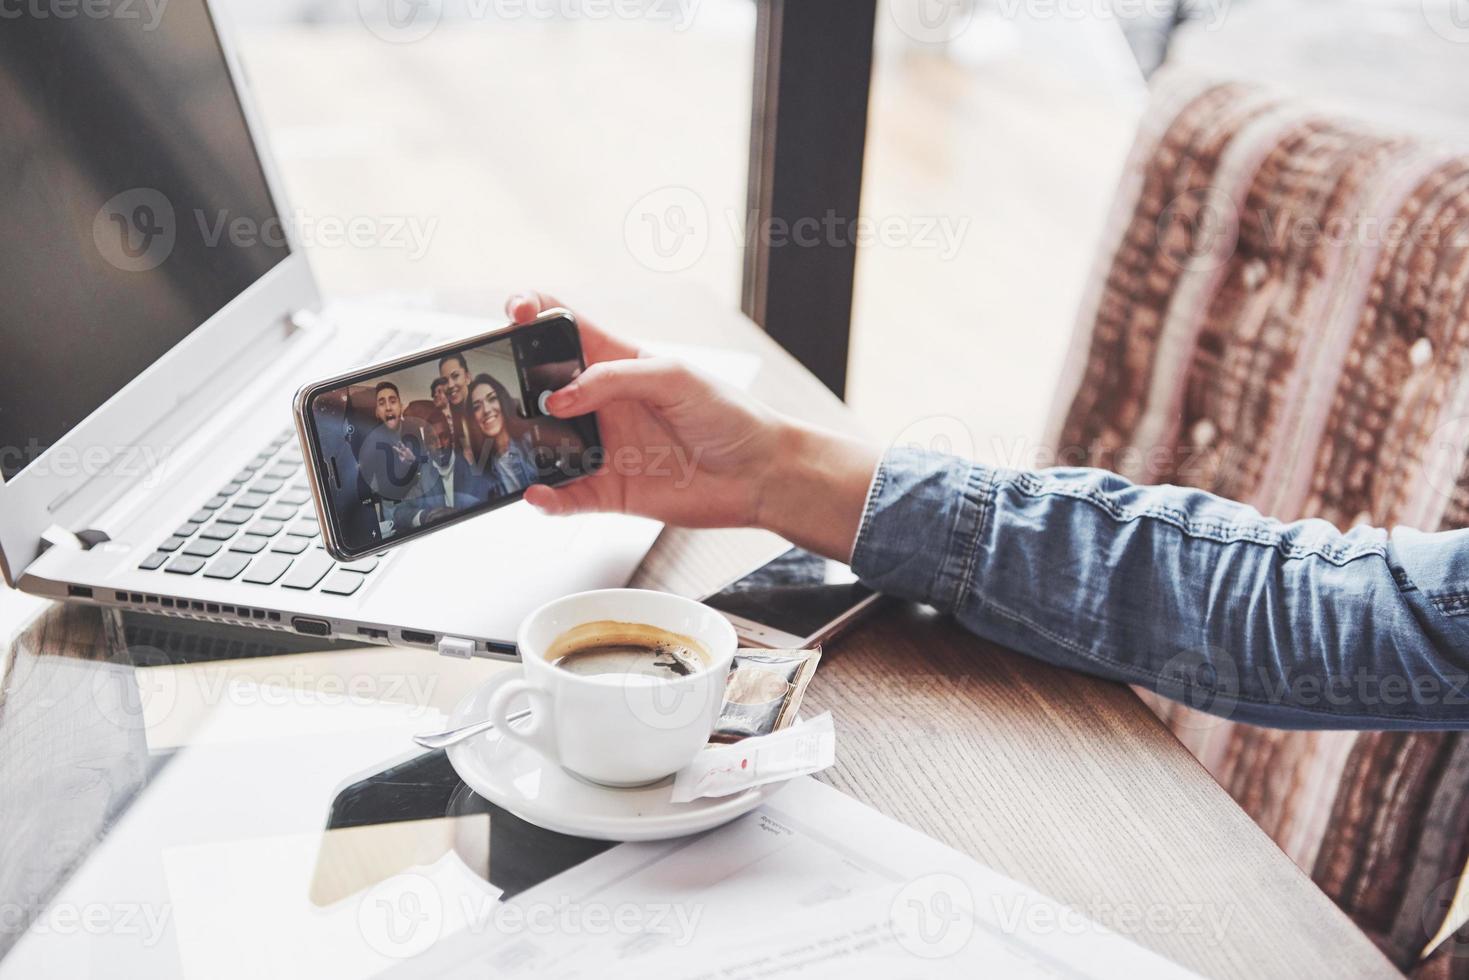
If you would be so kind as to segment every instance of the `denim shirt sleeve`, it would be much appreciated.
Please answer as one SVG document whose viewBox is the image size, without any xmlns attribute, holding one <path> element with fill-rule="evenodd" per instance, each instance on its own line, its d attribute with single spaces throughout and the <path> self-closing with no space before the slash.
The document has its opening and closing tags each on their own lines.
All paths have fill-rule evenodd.
<svg viewBox="0 0 1469 980">
<path fill-rule="evenodd" d="M 871 587 L 953 613 L 966 628 L 989 640 L 1050 662 L 1143 687 L 1217 715 L 1272 727 L 1362 729 L 1469 728 L 1469 530 L 1439 533 L 1359 528 L 1343 534 L 1323 520 L 1278 523 L 1245 506 L 1190 488 L 1136 486 L 1113 474 L 1093 469 L 1005 470 L 911 450 L 894 450 L 882 461 L 873 482 L 851 564 Z"/>
</svg>

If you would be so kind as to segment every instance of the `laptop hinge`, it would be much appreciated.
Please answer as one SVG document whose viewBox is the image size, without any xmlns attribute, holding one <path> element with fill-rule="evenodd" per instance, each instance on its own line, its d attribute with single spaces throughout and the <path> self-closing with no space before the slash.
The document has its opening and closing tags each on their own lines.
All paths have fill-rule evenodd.
<svg viewBox="0 0 1469 980">
<path fill-rule="evenodd" d="M 63 527 L 53 524 L 42 533 L 40 553 L 43 553 L 52 546 L 60 546 L 67 550 L 89 551 L 96 546 L 111 540 L 109 533 L 98 529 L 87 529 L 74 533 Z"/>
</svg>

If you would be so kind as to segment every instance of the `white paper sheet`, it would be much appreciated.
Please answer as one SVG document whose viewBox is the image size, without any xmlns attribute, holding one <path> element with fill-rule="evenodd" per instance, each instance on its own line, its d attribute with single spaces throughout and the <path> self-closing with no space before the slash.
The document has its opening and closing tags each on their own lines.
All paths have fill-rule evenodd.
<svg viewBox="0 0 1469 980">
<path fill-rule="evenodd" d="M 724 827 L 690 839 L 619 846 L 523 894 L 385 975 L 397 978 L 571 977 L 750 978 L 778 976 L 851 977 L 853 967 L 880 969 L 883 976 L 1117 977 L 1143 978 L 1193 976 L 1188 971 L 980 864 L 808 777 L 795 780 L 762 808 Z"/>
</svg>

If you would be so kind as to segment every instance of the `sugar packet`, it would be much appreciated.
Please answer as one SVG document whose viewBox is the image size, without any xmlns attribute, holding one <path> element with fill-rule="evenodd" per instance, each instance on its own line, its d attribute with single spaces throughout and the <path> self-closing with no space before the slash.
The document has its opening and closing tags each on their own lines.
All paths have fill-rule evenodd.
<svg viewBox="0 0 1469 980">
<path fill-rule="evenodd" d="M 816 648 L 811 650 L 745 649 L 738 650 L 732 662 L 723 706 L 711 736 L 711 741 L 726 743 L 756 736 L 762 736 L 787 728 L 794 722 L 806 689 L 820 660 L 821 650 Z"/>
<path fill-rule="evenodd" d="M 732 745 L 712 745 L 700 752 L 695 760 L 675 775 L 671 799 L 675 803 L 689 802 L 697 798 L 727 796 L 749 788 L 820 771 L 833 765 L 835 760 L 835 739 L 833 722 L 829 711 L 768 735 L 750 737 Z"/>
</svg>

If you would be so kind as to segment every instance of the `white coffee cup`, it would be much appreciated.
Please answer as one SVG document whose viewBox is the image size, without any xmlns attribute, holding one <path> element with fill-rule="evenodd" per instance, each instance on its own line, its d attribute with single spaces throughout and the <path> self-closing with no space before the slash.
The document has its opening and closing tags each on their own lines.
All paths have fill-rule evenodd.
<svg viewBox="0 0 1469 980">
<path fill-rule="evenodd" d="M 626 589 L 585 592 L 554 600 L 531 613 L 521 624 L 518 636 L 522 675 L 502 681 L 488 703 L 487 714 L 503 737 L 523 743 L 547 759 L 588 780 L 619 788 L 654 783 L 686 766 L 707 743 L 722 706 L 727 678 L 737 646 L 735 630 L 723 615 L 699 602 L 660 592 Z M 709 654 L 706 668 L 681 677 L 665 678 L 635 674 L 595 675 L 572 673 L 546 659 L 555 641 L 574 627 L 604 621 L 643 624 L 692 638 Z M 529 700 L 532 718 L 512 725 L 508 718 L 512 700 L 523 695 Z"/>
</svg>

